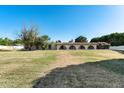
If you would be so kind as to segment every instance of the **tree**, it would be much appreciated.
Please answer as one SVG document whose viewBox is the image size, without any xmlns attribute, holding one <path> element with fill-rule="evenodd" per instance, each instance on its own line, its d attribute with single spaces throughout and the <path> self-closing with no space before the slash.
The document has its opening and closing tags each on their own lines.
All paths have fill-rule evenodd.
<svg viewBox="0 0 124 93">
<path fill-rule="evenodd" d="M 5 38 L 4 41 L 5 41 L 5 45 L 13 45 L 13 40 L 9 39 L 10 38 Z"/>
<path fill-rule="evenodd" d="M 38 32 L 36 27 L 32 27 L 28 29 L 24 27 L 19 35 L 19 36 L 23 43 L 25 47 L 25 49 L 30 50 L 34 50 L 32 48 L 35 44 L 36 40 L 38 36 Z"/>
<path fill-rule="evenodd" d="M 97 38 L 92 38 L 90 42 L 99 42 L 99 40 L 100 42 L 99 37 L 95 37 Z"/>
<path fill-rule="evenodd" d="M 44 50 L 44 49 L 48 49 L 48 44 L 49 46 L 48 42 L 50 39 L 48 35 L 45 35 L 37 37 L 35 44 L 37 49 L 41 49 L 40 48 Z"/>
<path fill-rule="evenodd" d="M 48 49 L 48 44 L 49 46 L 48 42 L 50 39 L 48 35 L 44 35 L 41 37 L 43 44 L 42 45 L 42 49 Z"/>
<path fill-rule="evenodd" d="M 22 40 L 20 39 L 15 39 L 13 42 L 14 45 L 23 44 Z"/>
<path fill-rule="evenodd" d="M 87 38 L 83 36 L 80 36 L 76 38 L 75 41 L 76 42 L 87 42 Z"/>
<path fill-rule="evenodd" d="M 61 40 L 57 40 L 56 43 L 61 43 Z"/>
<path fill-rule="evenodd" d="M 50 39 L 48 35 L 39 36 L 38 31 L 39 30 L 35 27 L 32 27 L 28 29 L 27 28 L 23 28 L 20 34 L 19 35 L 20 38 L 25 47 L 26 50 L 43 49 L 47 49 L 48 47 L 48 42 Z M 19 42 L 18 39 L 17 42 Z"/>
<path fill-rule="evenodd" d="M 73 41 L 73 39 L 68 42 L 70 43 L 74 42 Z"/>
<path fill-rule="evenodd" d="M 109 43 L 113 46 L 124 45 L 124 33 L 110 33 L 112 34 L 101 36 L 102 37 L 98 37 L 91 39 L 90 43 L 91 42 L 105 42 Z"/>
<path fill-rule="evenodd" d="M 8 46 L 13 45 L 13 40 L 12 40 L 8 38 L 0 38 L 0 45 L 4 45 Z"/>
</svg>

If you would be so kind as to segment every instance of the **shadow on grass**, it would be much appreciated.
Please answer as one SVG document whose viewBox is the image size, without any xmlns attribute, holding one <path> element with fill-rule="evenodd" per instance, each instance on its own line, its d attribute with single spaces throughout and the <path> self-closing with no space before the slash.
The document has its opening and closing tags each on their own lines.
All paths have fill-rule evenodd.
<svg viewBox="0 0 124 93">
<path fill-rule="evenodd" d="M 124 87 L 124 59 L 113 59 L 111 60 L 99 61 L 91 63 L 91 62 L 78 65 L 72 65 L 62 68 L 58 68 L 54 69 L 49 73 L 45 76 L 33 81 L 34 82 L 36 82 L 33 87 L 36 88 L 98 88 L 96 87 L 102 88 L 106 87 L 107 88 L 112 88 L 112 87 L 116 88 L 120 87 L 120 88 Z"/>
<path fill-rule="evenodd" d="M 123 54 L 124 54 L 124 50 L 112 50 L 117 52 Z"/>
</svg>

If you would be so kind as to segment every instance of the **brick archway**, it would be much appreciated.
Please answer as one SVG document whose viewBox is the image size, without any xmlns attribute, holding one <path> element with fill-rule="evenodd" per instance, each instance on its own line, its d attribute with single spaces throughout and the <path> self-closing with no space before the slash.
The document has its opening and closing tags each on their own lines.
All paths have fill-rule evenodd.
<svg viewBox="0 0 124 93">
<path fill-rule="evenodd" d="M 89 47 L 88 45 L 88 49 L 95 49 L 94 46 L 90 45 Z"/>
<path fill-rule="evenodd" d="M 81 47 L 80 45 L 78 49 L 85 49 L 85 46 L 81 45 Z"/>
<path fill-rule="evenodd" d="M 66 46 L 62 45 L 63 46 L 60 46 L 59 50 L 66 50 L 67 49 Z"/>
<path fill-rule="evenodd" d="M 72 46 L 69 47 L 70 50 L 76 50 L 76 47 L 72 45 Z"/>
</svg>

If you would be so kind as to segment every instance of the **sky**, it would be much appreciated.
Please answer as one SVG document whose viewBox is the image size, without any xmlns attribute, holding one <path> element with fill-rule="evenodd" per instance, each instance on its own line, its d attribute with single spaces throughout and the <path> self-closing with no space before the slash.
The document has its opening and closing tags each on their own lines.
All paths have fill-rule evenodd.
<svg viewBox="0 0 124 93">
<path fill-rule="evenodd" d="M 124 6 L 97 6 L 99 5 L 93 6 L 89 5 L 71 6 L 66 6 L 68 5 L 62 6 L 63 5 L 53 6 L 55 5 L 47 6 L 43 5 L 39 6 L 14 6 L 10 5 L 12 6 L 0 6 L 0 37 L 7 37 L 13 39 L 19 38 L 17 37 L 17 33 L 21 31 L 21 30 L 24 26 L 29 27 L 33 25 L 37 26 L 39 31 L 40 35 L 49 35 L 49 36 L 51 39 L 51 41 L 61 40 L 61 41 L 65 42 L 75 38 L 81 35 L 87 37 L 88 39 L 89 40 L 95 37 L 97 37 L 115 32 L 124 32 Z"/>
</svg>

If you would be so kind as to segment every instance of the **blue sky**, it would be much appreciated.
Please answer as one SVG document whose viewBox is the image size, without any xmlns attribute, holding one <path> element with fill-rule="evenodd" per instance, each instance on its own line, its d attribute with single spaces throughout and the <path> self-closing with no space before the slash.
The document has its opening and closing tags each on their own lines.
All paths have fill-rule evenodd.
<svg viewBox="0 0 124 93">
<path fill-rule="evenodd" d="M 19 32 L 24 25 L 28 26 L 32 25 L 36 25 L 38 28 L 41 35 L 47 34 L 48 35 L 51 37 L 51 40 L 58 40 L 67 41 L 75 38 L 80 35 L 82 35 L 88 38 L 89 41 L 91 38 L 107 34 L 114 32 L 123 32 L 124 30 L 124 6 L 86 6 L 81 5 L 83 6 L 0 6 L 0 37 L 8 37 L 12 39 L 13 39 L 17 38 L 16 34 Z"/>
</svg>

